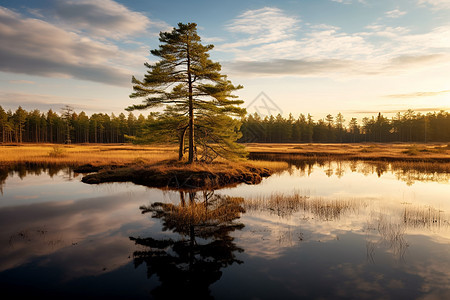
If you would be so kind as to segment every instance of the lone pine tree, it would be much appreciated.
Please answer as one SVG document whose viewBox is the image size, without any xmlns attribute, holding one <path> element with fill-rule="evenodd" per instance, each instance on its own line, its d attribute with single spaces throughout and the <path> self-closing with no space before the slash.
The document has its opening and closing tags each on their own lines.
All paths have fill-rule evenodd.
<svg viewBox="0 0 450 300">
<path fill-rule="evenodd" d="M 234 117 L 243 117 L 246 113 L 245 109 L 238 106 L 244 102 L 231 93 L 243 87 L 241 85 L 235 86 L 221 72 L 221 65 L 211 60 L 208 53 L 214 45 L 202 45 L 194 23 L 180 24 L 170 32 L 161 32 L 159 39 L 161 43 L 158 49 L 150 50 L 151 54 L 161 59 L 154 64 L 144 63 L 148 70 L 142 81 L 132 77 L 133 88 L 134 92 L 129 97 L 134 98 L 145 98 L 141 104 L 129 106 L 127 110 L 154 108 L 164 106 L 166 118 L 172 119 L 170 123 L 175 123 L 179 141 L 179 159 L 183 158 L 185 134 L 188 133 L 188 162 L 191 163 L 197 159 L 197 145 L 202 147 L 204 157 L 212 157 L 208 154 L 224 156 L 238 156 L 244 154 L 243 147 L 234 142 L 240 137 L 239 129 L 240 121 Z"/>
</svg>

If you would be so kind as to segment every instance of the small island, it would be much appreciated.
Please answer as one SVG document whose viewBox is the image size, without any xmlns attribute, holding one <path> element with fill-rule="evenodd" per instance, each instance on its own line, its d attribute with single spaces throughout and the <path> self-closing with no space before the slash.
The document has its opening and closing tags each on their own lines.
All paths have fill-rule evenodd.
<svg viewBox="0 0 450 300">
<path fill-rule="evenodd" d="M 82 181 L 88 184 L 95 184 L 109 182 L 129 182 L 150 187 L 177 189 L 187 189 L 191 190 L 202 189 L 217 189 L 225 187 L 233 186 L 240 183 L 253 184 L 257 184 L 261 182 L 262 178 L 270 176 L 273 171 L 267 168 L 254 166 L 248 163 L 216 162 L 211 164 L 199 163 L 192 165 L 176 161 L 163 161 L 153 165 L 145 165 L 135 164 L 116 167 L 95 167 L 91 165 L 83 165 L 73 170 L 77 172 L 95 171 L 97 172 L 83 176 Z"/>
</svg>

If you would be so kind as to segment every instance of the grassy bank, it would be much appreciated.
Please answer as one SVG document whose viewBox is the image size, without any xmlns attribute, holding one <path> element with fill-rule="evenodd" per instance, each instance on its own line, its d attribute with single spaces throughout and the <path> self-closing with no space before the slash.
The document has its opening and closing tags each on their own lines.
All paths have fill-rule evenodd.
<svg viewBox="0 0 450 300">
<path fill-rule="evenodd" d="M 124 144 L 84 144 L 65 145 L 45 144 L 9 144 L 0 146 L 0 165 L 17 164 L 23 164 L 62 165 L 76 167 L 85 164 L 90 164 L 95 166 L 110 165 L 122 165 L 134 163 L 144 163 L 151 164 L 166 160 L 177 158 L 176 147 L 166 146 L 139 146 Z"/>
<path fill-rule="evenodd" d="M 294 158 L 300 159 L 305 158 L 348 159 L 369 160 L 396 161 L 415 162 L 445 162 L 450 163 L 450 144 L 435 144 L 406 144 L 400 143 L 396 144 L 376 143 L 358 143 L 356 144 L 246 144 L 247 150 L 255 157 L 261 158 L 270 155 L 276 155 L 277 157 Z"/>
<path fill-rule="evenodd" d="M 70 167 L 80 173 L 96 172 L 83 177 L 84 182 L 92 184 L 106 182 L 123 182 L 128 181 L 143 185 L 154 187 L 164 187 L 193 189 L 199 187 L 217 188 L 245 182 L 251 184 L 259 183 L 262 178 L 280 170 L 285 170 L 288 166 L 287 162 L 265 161 L 251 161 L 233 162 L 219 159 L 210 164 L 202 163 L 195 163 L 191 165 L 176 160 L 178 154 L 176 147 L 161 145 L 141 146 L 126 144 L 91 144 L 83 145 L 23 144 L 0 145 L 0 167 L 6 168 L 17 165 L 32 167 L 47 167 L 51 166 Z"/>
</svg>

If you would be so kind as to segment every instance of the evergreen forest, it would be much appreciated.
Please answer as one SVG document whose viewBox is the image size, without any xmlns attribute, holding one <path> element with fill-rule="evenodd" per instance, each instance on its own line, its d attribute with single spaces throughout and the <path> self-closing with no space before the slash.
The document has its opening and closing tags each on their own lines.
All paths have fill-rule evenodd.
<svg viewBox="0 0 450 300">
<path fill-rule="evenodd" d="M 241 119 L 241 131 L 242 135 L 238 141 L 242 143 L 254 142 L 259 143 L 346 143 L 369 142 L 405 142 L 409 143 L 432 142 L 450 142 L 450 112 L 442 111 L 424 114 L 409 110 L 405 112 L 399 112 L 394 116 L 389 118 L 380 113 L 371 117 L 365 117 L 360 121 L 356 118 L 345 119 L 340 113 L 335 116 L 329 114 L 324 118 L 316 120 L 310 115 L 300 114 L 296 119 L 291 115 L 286 118 L 280 115 L 263 118 L 256 114 L 248 115 Z M 165 120 L 163 115 L 153 112 L 145 116 L 141 114 L 136 116 L 131 112 L 118 114 L 95 113 L 89 116 L 83 111 L 78 113 L 67 107 L 62 109 L 59 113 L 52 110 L 45 112 L 37 110 L 27 111 L 19 106 L 15 111 L 5 110 L 0 105 L 0 142 L 7 143 L 116 143 L 133 142 L 137 143 L 158 142 L 177 142 L 177 134 L 160 135 L 155 132 Z"/>
</svg>

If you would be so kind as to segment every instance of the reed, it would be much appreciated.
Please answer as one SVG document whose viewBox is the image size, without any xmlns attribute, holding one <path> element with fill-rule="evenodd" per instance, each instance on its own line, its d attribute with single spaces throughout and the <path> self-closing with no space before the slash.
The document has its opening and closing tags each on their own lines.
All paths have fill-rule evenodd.
<svg viewBox="0 0 450 300">
<path fill-rule="evenodd" d="M 345 213 L 351 211 L 355 211 L 362 203 L 354 200 L 334 199 L 312 198 L 297 191 L 290 195 L 286 195 L 282 193 L 276 193 L 266 196 L 261 196 L 245 199 L 244 204 L 245 211 L 265 211 L 283 218 L 288 217 L 299 211 L 311 213 L 315 218 L 326 221 L 337 220 Z"/>
<path fill-rule="evenodd" d="M 430 206 L 431 207 L 413 207 L 405 206 L 403 213 L 403 222 L 405 226 L 413 228 L 438 228 L 442 226 L 449 226 L 449 221 L 446 217 L 443 211 Z"/>
</svg>

